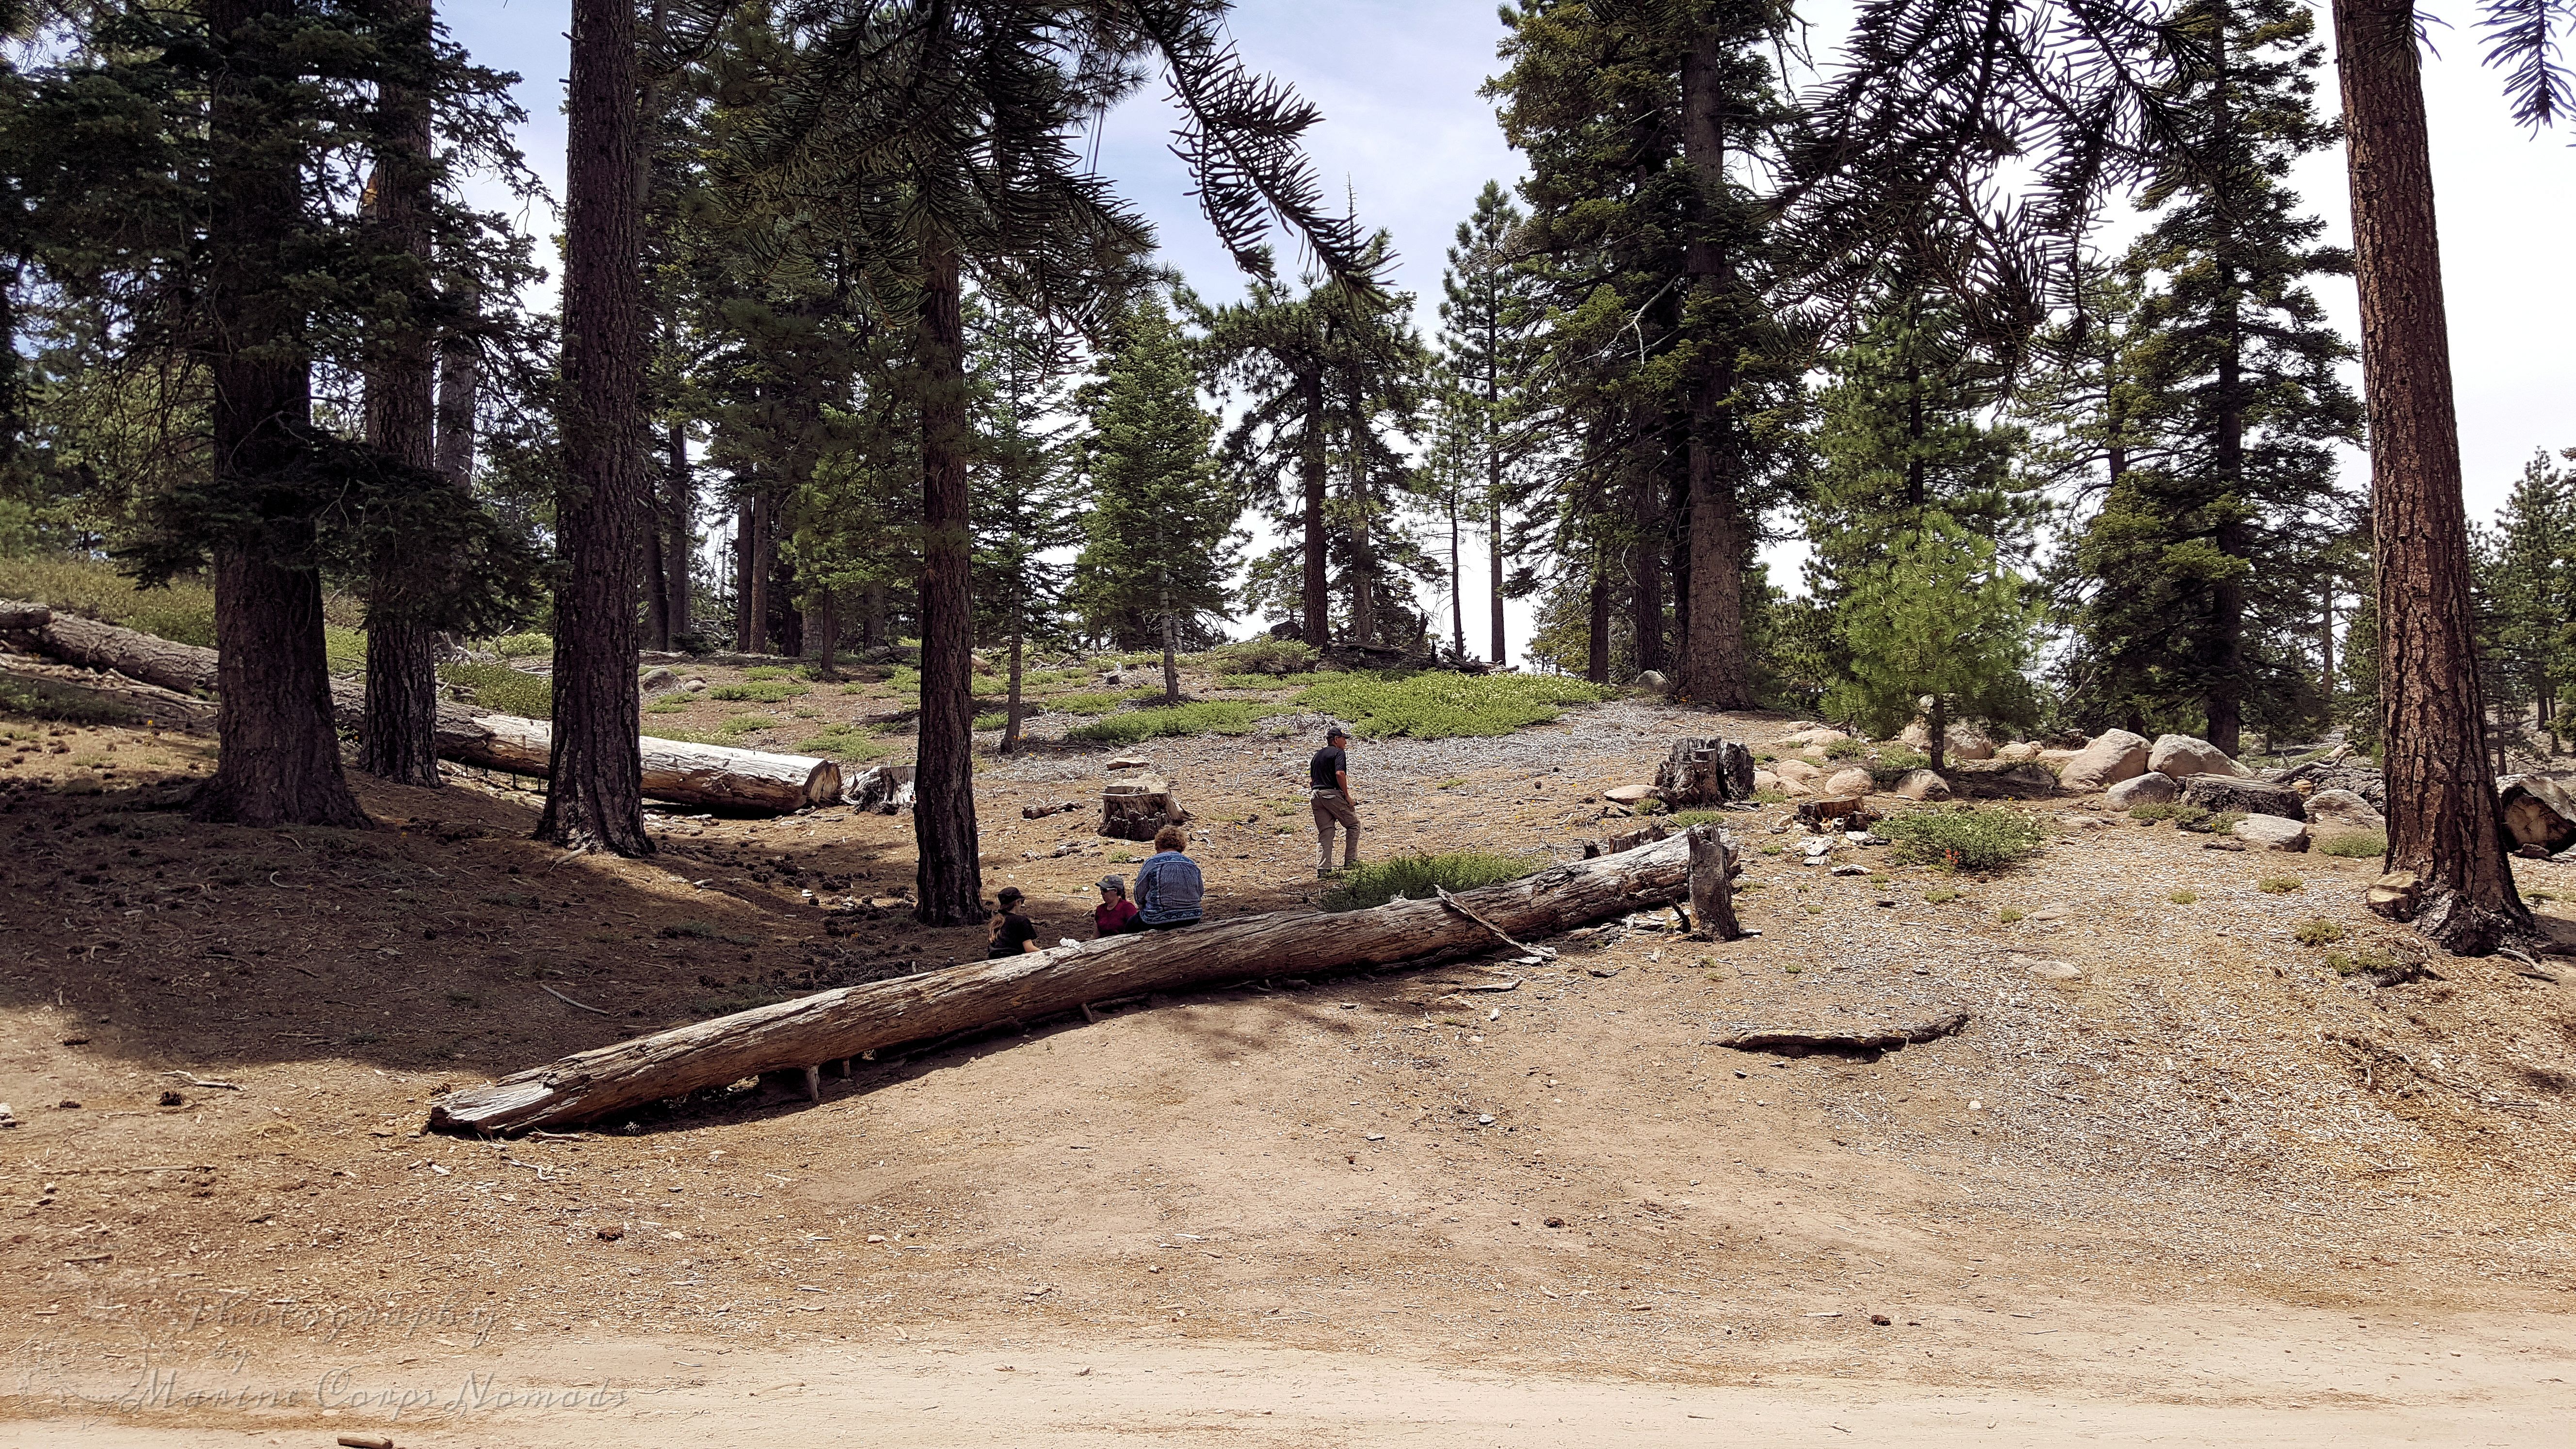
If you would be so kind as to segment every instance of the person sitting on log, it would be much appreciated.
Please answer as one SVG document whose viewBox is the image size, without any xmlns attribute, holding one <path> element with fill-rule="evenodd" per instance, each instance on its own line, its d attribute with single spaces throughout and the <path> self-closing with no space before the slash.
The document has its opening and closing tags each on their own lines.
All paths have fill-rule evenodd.
<svg viewBox="0 0 2576 1449">
<path fill-rule="evenodd" d="M 1127 898 L 1123 877 L 1113 874 L 1102 878 L 1097 884 L 1103 900 L 1094 913 L 1096 939 L 1137 932 L 1138 907 Z"/>
<path fill-rule="evenodd" d="M 1197 923 L 1203 917 L 1203 881 L 1198 866 L 1186 855 L 1187 837 L 1179 827 L 1166 826 L 1155 837 L 1157 852 L 1139 868 L 1136 885 L 1136 903 L 1143 930 L 1166 930 Z"/>
<path fill-rule="evenodd" d="M 1020 909 L 1026 897 L 1018 887 L 1005 886 L 997 894 L 998 911 L 988 926 L 988 959 L 1002 959 L 1039 950 L 1034 924 Z"/>
</svg>

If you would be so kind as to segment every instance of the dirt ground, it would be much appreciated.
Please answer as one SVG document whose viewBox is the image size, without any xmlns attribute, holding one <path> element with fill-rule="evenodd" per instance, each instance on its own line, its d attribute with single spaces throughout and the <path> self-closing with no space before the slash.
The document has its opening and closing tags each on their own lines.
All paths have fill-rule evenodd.
<svg viewBox="0 0 2576 1449">
<path fill-rule="evenodd" d="M 582 1048 L 768 999 L 980 955 L 980 932 L 915 929 L 896 899 L 911 877 L 910 819 L 832 810 L 767 822 L 661 814 L 653 860 L 569 859 L 527 840 L 537 797 L 469 776 L 436 793 L 359 784 L 379 831 L 202 828 L 166 807 L 167 785 L 209 768 L 209 742 L 177 733 L 0 719 L 0 1088 L 9 1374 L 0 1445 L 322 1444 L 343 1433 L 435 1446 L 684 1445 L 727 1434 L 857 1444 L 1706 1444 L 1766 1432 L 2062 1442 L 2528 1443 L 2576 1418 L 2569 1211 L 2576 1193 L 2576 962 L 2434 961 L 2426 972 L 2337 973 L 2328 954 L 2404 938 L 2358 907 L 2375 862 L 2223 851 L 2062 799 L 2033 807 L 2051 842 L 2028 866 L 1982 880 L 1889 866 L 1881 847 L 1840 847 L 1867 875 L 1804 867 L 1783 806 L 1730 819 L 1754 853 L 1739 943 L 1688 941 L 1659 913 L 1560 941 L 1562 962 L 1497 977 L 1469 966 L 1263 983 L 1053 1021 L 873 1063 L 815 1104 L 750 1089 L 569 1134 L 493 1143 L 419 1134 L 434 1095 Z M 1567 857 L 1602 831 L 1600 791 L 1644 777 L 1677 734 L 1775 738 L 1787 722 L 1622 702 L 1501 740 L 1364 741 L 1353 751 L 1370 855 L 1471 846 Z M 1309 721 L 1290 714 L 1259 735 L 1145 745 L 1189 806 L 1215 912 L 1313 908 L 1312 838 L 1301 787 Z M 1142 848 L 1088 835 L 1089 809 L 1023 821 L 1023 805 L 1094 798 L 1106 751 L 1049 744 L 981 769 L 986 884 L 1027 890 L 1046 939 L 1086 933 L 1091 881 Z M 1707 1044 L 1741 1025 L 1918 1020 L 1968 1011 L 1961 1034 L 1870 1060 L 1738 1053 Z M 2576 893 L 2568 866 L 2517 861 L 2526 891 Z"/>
</svg>

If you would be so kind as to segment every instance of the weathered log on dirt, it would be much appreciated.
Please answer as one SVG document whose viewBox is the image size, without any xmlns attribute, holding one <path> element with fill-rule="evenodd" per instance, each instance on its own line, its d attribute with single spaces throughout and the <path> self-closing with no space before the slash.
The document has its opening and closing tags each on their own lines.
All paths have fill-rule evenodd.
<svg viewBox="0 0 2576 1449">
<path fill-rule="evenodd" d="M 837 801 L 842 790 L 838 765 L 825 760 L 643 738 L 645 796 L 713 808 L 781 813 Z M 13 601 L 0 601 L 0 632 L 53 659 L 119 674 L 181 694 L 212 692 L 216 677 L 216 651 Z M 474 711 L 452 701 L 440 702 L 436 730 L 438 755 L 453 761 L 542 777 L 550 768 L 550 727 L 546 722 Z M 333 681 L 334 716 L 341 727 L 358 728 L 364 715 L 363 685 L 357 679 Z"/>
<path fill-rule="evenodd" d="M 1845 1027 L 1817 1028 L 1776 1027 L 1756 1029 L 1718 1036 L 1709 1044 L 1738 1050 L 1771 1052 L 1793 1056 L 1817 1052 L 1868 1054 L 1897 1050 L 1910 1043 L 1920 1044 L 1957 1033 L 1971 1020 L 1967 1012 L 1953 1012 L 1924 1023 L 1877 1029 Z"/>
<path fill-rule="evenodd" d="M 1461 893 L 1455 901 L 1410 901 L 1341 914 L 1279 913 L 1235 918 L 1178 930 L 1114 937 L 811 995 L 569 1056 L 445 1098 L 434 1106 L 429 1125 L 443 1130 L 502 1133 L 577 1122 L 766 1072 L 794 1069 L 1015 1020 L 1026 1022 L 1109 999 L 1293 972 L 1303 976 L 1486 950 L 1496 930 L 1526 940 L 1672 901 L 1686 888 L 1688 844 L 1679 837 L 1623 854 L 1557 866 L 1517 881 Z"/>
<path fill-rule="evenodd" d="M 1686 737 L 1676 742 L 1657 769 L 1654 794 L 1675 810 L 1749 799 L 1754 793 L 1754 764 L 1749 749 L 1744 744 L 1719 737 Z"/>
</svg>

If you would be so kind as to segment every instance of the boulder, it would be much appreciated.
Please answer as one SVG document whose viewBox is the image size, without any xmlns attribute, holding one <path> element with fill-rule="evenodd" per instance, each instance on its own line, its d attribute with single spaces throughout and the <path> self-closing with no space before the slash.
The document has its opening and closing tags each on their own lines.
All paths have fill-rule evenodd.
<svg viewBox="0 0 2576 1449">
<path fill-rule="evenodd" d="M 2058 777 L 2037 761 L 1967 761 L 1951 767 L 1948 778 L 1952 793 L 1960 799 L 2044 799 L 2059 789 Z"/>
<path fill-rule="evenodd" d="M 1666 676 L 1656 670 L 1647 670 L 1639 674 L 1632 682 L 1632 687 L 1640 691 L 1659 696 L 1668 694 L 1671 686 Z"/>
<path fill-rule="evenodd" d="M 2216 812 L 2235 812 L 2251 815 L 2268 815 L 2300 822 L 2305 818 L 2304 802 L 2295 789 L 2222 774 L 2203 773 L 2183 779 L 2183 802 Z"/>
<path fill-rule="evenodd" d="M 1915 750 L 1924 750 L 1928 748 L 1930 736 L 1928 724 L 1920 719 L 1904 727 L 1897 738 L 1897 742 Z"/>
<path fill-rule="evenodd" d="M 2180 796 L 2180 787 L 2173 778 L 2158 772 L 2149 772 L 2112 786 L 2105 796 L 2112 808 L 2127 809 L 2145 805 L 2171 803 Z"/>
<path fill-rule="evenodd" d="M 1862 796 L 1871 792 L 1876 786 L 1867 770 L 1854 767 L 1841 770 L 1824 781 L 1821 788 L 1829 796 Z"/>
<path fill-rule="evenodd" d="M 1952 793 L 1948 782 L 1940 775 L 1928 769 L 1917 769 L 1908 772 L 1898 780 L 1892 788 L 1893 793 L 1903 798 L 1918 801 L 1945 801 L 1951 798 Z"/>
<path fill-rule="evenodd" d="M 675 672 L 665 666 L 656 666 L 645 671 L 638 679 L 639 690 L 646 693 L 670 690 L 678 686 L 679 680 Z"/>
<path fill-rule="evenodd" d="M 1787 758 L 1775 762 L 1770 769 L 1784 781 L 1812 786 L 1826 774 L 1820 767 L 1798 758 Z"/>
<path fill-rule="evenodd" d="M 2034 761 L 2041 757 L 2041 747 L 2035 743 L 2023 741 L 2004 744 L 1995 749 L 1993 758 L 2010 762 Z"/>
<path fill-rule="evenodd" d="M 1767 769 L 1757 768 L 1754 775 L 1754 788 L 1757 794 L 1770 793 L 1774 794 L 1785 793 L 1784 788 L 1786 782 L 1778 775 Z"/>
<path fill-rule="evenodd" d="M 2146 773 L 2151 752 L 2149 742 L 2141 736 L 2122 730 L 2111 730 L 2095 738 L 2066 762 L 2059 777 L 2061 787 L 2072 793 L 2092 793 Z"/>
<path fill-rule="evenodd" d="M 1612 788 L 1604 791 L 1603 798 L 1609 802 L 1633 806 L 1654 796 L 1655 790 L 1651 784 L 1631 784 Z"/>
<path fill-rule="evenodd" d="M 2243 777 L 2251 774 L 2223 751 L 2206 741 L 2195 737 L 2167 733 L 2156 740 L 2148 756 L 2146 768 L 2180 779 L 2188 776 L 2208 774 Z"/>
<path fill-rule="evenodd" d="M 1971 724 L 1953 724 L 1945 731 L 1945 761 L 1978 761 L 1996 758 L 1996 746 L 1982 730 Z"/>
<path fill-rule="evenodd" d="M 1783 795 L 1791 799 L 1800 799 L 1811 798 L 1817 793 L 1813 784 L 1799 780 L 1782 777 L 1775 788 Z"/>
<path fill-rule="evenodd" d="M 2497 780 L 2501 828 L 2509 844 L 2515 847 L 2537 845 L 2551 855 L 2576 843 L 2576 802 L 2558 782 L 2538 774 L 2513 774 Z"/>
<path fill-rule="evenodd" d="M 1820 748 L 1852 738 L 1845 731 L 1826 726 L 1817 726 L 1782 737 L 1781 743 L 1800 748 Z"/>
<path fill-rule="evenodd" d="M 2269 814 L 2249 814 L 2232 829 L 2232 836 L 2254 848 L 2294 852 L 2307 850 L 2309 842 L 2309 832 L 2305 823 Z"/>
<path fill-rule="evenodd" d="M 2352 791 L 2328 787 L 2306 797 L 2306 817 L 2313 827 L 2341 832 L 2379 832 L 2385 829 L 2385 818 L 2367 800 Z"/>
</svg>

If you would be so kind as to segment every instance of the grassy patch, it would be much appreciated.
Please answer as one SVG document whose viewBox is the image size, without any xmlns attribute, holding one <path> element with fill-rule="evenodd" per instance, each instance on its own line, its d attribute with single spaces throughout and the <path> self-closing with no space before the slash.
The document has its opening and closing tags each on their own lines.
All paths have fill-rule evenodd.
<svg viewBox="0 0 2576 1449">
<path fill-rule="evenodd" d="M 1685 830 L 1694 825 L 1717 820 L 1721 812 L 1710 810 L 1685 810 L 1671 813 L 1664 817 L 1666 824 L 1677 830 Z"/>
<path fill-rule="evenodd" d="M 1827 760 L 1848 760 L 1861 758 L 1869 752 L 1868 744 L 1858 739 L 1849 737 L 1829 743 L 1823 750 Z"/>
<path fill-rule="evenodd" d="M 0 678 L 0 714 L 78 724 L 102 725 L 127 723 L 143 718 L 139 711 L 123 702 L 40 679 Z"/>
<path fill-rule="evenodd" d="M 505 636 L 493 642 L 493 648 L 503 659 L 550 656 L 554 648 L 551 636 L 545 633 L 532 631 Z"/>
<path fill-rule="evenodd" d="M 2352 859 L 2385 857 L 2387 846 L 2385 834 L 2377 832 L 2347 832 L 2317 842 L 2314 848 L 2322 854 L 2332 857 Z"/>
<path fill-rule="evenodd" d="M 1120 695 L 1103 692 L 1085 692 L 1060 695 L 1046 700 L 1043 707 L 1048 711 L 1089 716 L 1105 715 L 1117 709 L 1123 701 Z"/>
<path fill-rule="evenodd" d="M 1923 898 L 1927 903 L 1937 905 L 1946 904 L 1960 899 L 1963 893 L 1955 889 L 1936 887 L 1926 891 Z"/>
<path fill-rule="evenodd" d="M 487 710 L 534 719 L 549 719 L 551 712 L 551 682 L 548 677 L 532 674 L 498 663 L 457 663 L 438 666 L 437 673 L 442 681 L 471 690 L 475 704 Z"/>
<path fill-rule="evenodd" d="M 644 712 L 648 714 L 677 714 L 687 712 L 690 706 L 690 696 L 682 695 L 657 700 L 646 706 Z"/>
<path fill-rule="evenodd" d="M 2168 894 L 2167 898 L 2170 902 L 2180 905 L 2187 905 L 2196 903 L 2199 899 L 2198 893 L 2188 889 L 2179 889 Z"/>
<path fill-rule="evenodd" d="M 803 684 L 773 677 L 771 678 L 717 686 L 706 691 L 708 697 L 723 701 L 777 703 L 806 695 L 811 691 Z"/>
<path fill-rule="evenodd" d="M 2274 874 L 2262 878 L 2257 882 L 2259 890 L 2271 894 L 2286 894 L 2304 890 L 2304 880 L 2298 876 L 2286 874 Z"/>
<path fill-rule="evenodd" d="M 1008 722 L 1007 710 L 996 712 L 977 714 L 969 727 L 975 732 L 985 732 L 1000 731 L 1006 728 Z"/>
<path fill-rule="evenodd" d="M 835 725 L 796 743 L 798 753 L 846 762 L 863 763 L 891 754 L 891 747 L 871 735 L 863 728 L 847 725 Z"/>
<path fill-rule="evenodd" d="M 1215 682 L 1218 688 L 1241 690 L 1268 690 L 1284 687 L 1283 680 L 1272 676 L 1259 674 L 1240 674 L 1231 673 L 1218 676 Z"/>
<path fill-rule="evenodd" d="M 1913 770 L 1930 768 L 1929 755 L 1898 745 L 1891 745 L 1882 749 L 1876 759 L 1867 763 L 1866 767 L 1875 785 L 1883 787 L 1892 785 Z"/>
<path fill-rule="evenodd" d="M 1464 777 L 1453 776 L 1436 783 L 1432 788 L 1439 789 L 1452 789 L 1468 783 Z"/>
<path fill-rule="evenodd" d="M 1487 852 L 1465 851 L 1425 855 L 1418 854 L 1352 867 L 1337 877 L 1322 901 L 1325 911 L 1346 911 L 1384 905 L 1398 895 L 1417 900 L 1433 898 L 1435 885 L 1456 892 L 1516 879 L 1529 874 L 1533 868 L 1530 858 Z"/>
<path fill-rule="evenodd" d="M 1319 654 L 1312 646 L 1298 642 L 1265 637 L 1219 646 L 1199 656 L 1197 662 L 1208 668 L 1240 675 L 1280 676 L 1312 671 Z"/>
<path fill-rule="evenodd" d="M 1104 717 L 1066 732 L 1068 740 L 1126 746 L 1152 738 L 1201 734 L 1239 735 L 1249 733 L 1259 720 L 1280 712 L 1235 702 L 1197 702 L 1174 707 L 1140 709 Z"/>
<path fill-rule="evenodd" d="M 2344 926 L 2333 921 L 2320 918 L 2301 922 L 2294 928 L 2295 938 L 2303 945 L 2313 947 L 2327 945 L 2343 939 L 2347 933 Z"/>
<path fill-rule="evenodd" d="M 1601 701 L 1617 692 L 1607 687 L 1554 677 L 1514 675 L 1471 676 L 1442 672 L 1407 674 L 1353 673 L 1322 681 L 1301 691 L 1294 699 L 1299 706 L 1334 715 L 1361 737 L 1407 736 L 1425 739 L 1500 735 L 1560 718 L 1563 706 Z"/>
<path fill-rule="evenodd" d="M 744 679 L 751 681 L 769 681 L 813 678 L 813 672 L 810 666 L 782 666 L 768 665 L 749 668 L 744 671 Z"/>
<path fill-rule="evenodd" d="M 1997 916 L 1998 921 L 2003 924 L 2013 924 L 2025 919 L 2027 913 L 2016 907 L 2004 907 L 1998 911 Z"/>
<path fill-rule="evenodd" d="M 1963 807 L 1950 809 L 1910 811 L 1875 827 L 1895 842 L 1891 854 L 1896 863 L 1929 866 L 1950 871 L 1988 872 L 2014 864 L 2039 848 L 2043 833 L 2024 816 L 2004 807 Z"/>
</svg>

